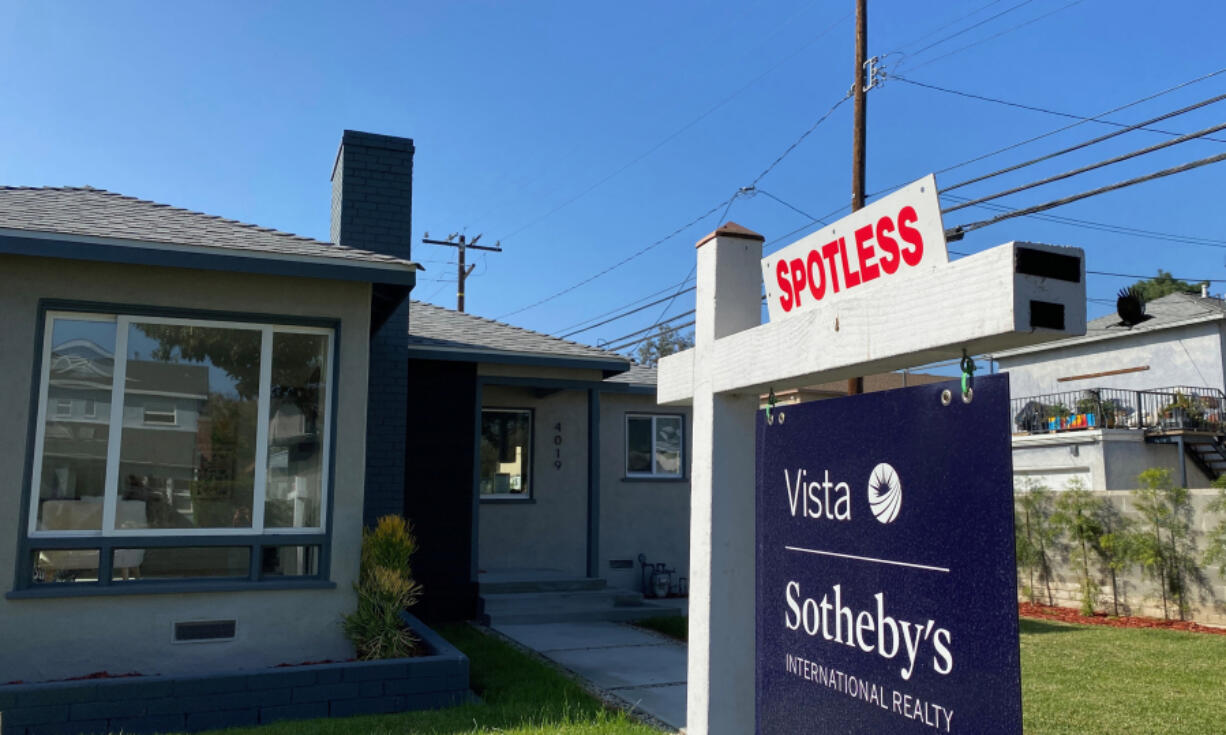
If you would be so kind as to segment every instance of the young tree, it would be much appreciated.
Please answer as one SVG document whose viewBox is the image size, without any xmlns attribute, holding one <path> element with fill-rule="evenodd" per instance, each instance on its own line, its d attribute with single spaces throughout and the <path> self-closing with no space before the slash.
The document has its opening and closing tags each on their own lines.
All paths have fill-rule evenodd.
<svg viewBox="0 0 1226 735">
<path fill-rule="evenodd" d="M 1018 496 L 1020 513 L 1025 536 L 1025 560 L 1031 580 L 1031 596 L 1033 602 L 1034 594 L 1034 577 L 1036 573 L 1045 586 L 1049 605 L 1055 605 L 1051 585 L 1053 573 L 1051 561 L 1052 555 L 1060 547 L 1060 529 L 1053 523 L 1051 518 L 1054 511 L 1051 491 L 1045 486 L 1035 480 L 1027 480 L 1022 491 Z"/>
<path fill-rule="evenodd" d="M 1119 576 L 1135 565 L 1138 553 L 1137 537 L 1132 520 L 1118 511 L 1107 497 L 1101 499 L 1098 514 L 1101 524 L 1101 532 L 1095 545 L 1101 561 L 1111 576 L 1113 615 L 1119 617 Z"/>
<path fill-rule="evenodd" d="M 1223 515 L 1213 529 L 1209 532 L 1208 543 L 1203 559 L 1204 564 L 1211 566 L 1216 565 L 1219 575 L 1226 576 L 1226 515 Z M 1218 495 L 1206 506 L 1206 511 L 1211 513 L 1226 514 L 1226 474 L 1213 481 L 1213 486 L 1219 490 Z"/>
<path fill-rule="evenodd" d="M 1169 598 L 1173 597 L 1177 605 L 1180 619 L 1184 621 L 1189 610 L 1187 598 L 1188 584 L 1198 573 L 1195 561 L 1195 549 L 1192 537 L 1192 513 L 1189 490 L 1175 486 L 1170 468 L 1149 468 L 1137 476 L 1140 487 L 1136 494 L 1136 506 L 1148 528 L 1148 532 L 1138 536 L 1140 561 L 1151 576 L 1159 582 L 1163 601 L 1164 617 L 1169 619 Z"/>
<path fill-rule="evenodd" d="M 1103 534 L 1103 525 L 1100 515 L 1101 509 L 1100 504 L 1081 479 L 1076 477 L 1067 482 L 1065 492 L 1056 493 L 1053 512 L 1050 521 L 1053 526 L 1068 537 L 1071 544 L 1070 558 L 1079 568 L 1080 579 L 1081 611 L 1083 615 L 1090 616 L 1094 614 L 1100 587 L 1090 574 L 1091 555 L 1098 556 L 1096 547 Z"/>
<path fill-rule="evenodd" d="M 675 328 L 669 325 L 661 325 L 655 335 L 640 345 L 636 352 L 636 360 L 643 365 L 655 366 L 661 358 L 692 347 L 694 343 L 692 335 L 683 335 Z"/>
</svg>

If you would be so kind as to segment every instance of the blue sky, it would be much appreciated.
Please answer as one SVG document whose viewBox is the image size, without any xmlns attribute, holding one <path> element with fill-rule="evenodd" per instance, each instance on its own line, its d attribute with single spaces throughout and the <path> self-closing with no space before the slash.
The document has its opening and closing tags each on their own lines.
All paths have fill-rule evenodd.
<svg viewBox="0 0 1226 735">
<path fill-rule="evenodd" d="M 328 236 L 330 166 L 343 128 L 414 137 L 416 144 L 414 240 L 459 231 L 504 243 L 505 253 L 480 256 L 468 287 L 468 311 L 556 334 L 683 281 L 694 262 L 693 242 L 716 226 L 724 201 L 755 178 L 848 91 L 853 68 L 852 2 L 525 2 L 305 3 L 0 3 L 0 185 L 89 185 L 324 239 Z M 1094 115 L 1225 67 L 1226 6 L 1212 2 L 1155 4 L 1115 0 L 992 0 L 933 2 L 870 0 L 869 54 L 882 56 L 888 81 L 868 94 L 868 190 L 874 193 L 1076 121 L 922 88 L 903 79 L 1079 115 Z M 1091 270 L 1152 275 L 1159 267 L 1186 278 L 1226 279 L 1226 209 L 1221 205 L 1226 162 L 1055 209 L 1053 215 L 1197 239 L 1189 243 L 1022 217 L 983 229 L 950 247 L 969 254 L 1015 238 L 1082 246 Z M 850 204 L 851 102 L 842 105 L 758 183 L 761 194 L 735 199 L 727 217 L 766 235 L 768 252 L 820 226 L 799 212 L 822 217 Z M 1226 151 L 1226 132 L 998 201 L 1011 207 L 1033 204 Z M 1140 131 L 957 192 L 987 194 L 1170 138 Z M 1108 132 L 1108 126 L 1089 123 L 937 176 L 942 187 Z M 427 266 L 413 297 L 454 307 L 454 250 L 415 243 L 414 256 Z M 1109 119 L 1130 124 L 1226 92 L 1226 73 L 1112 114 Z M 654 324 L 661 305 L 574 337 L 594 344 Z M 1157 125 L 1182 134 L 1222 122 L 1226 101 Z M 535 307 L 523 309 L 604 270 L 712 210 L 712 214 L 599 278 Z M 1092 275 L 1089 297 L 1108 301 L 1129 279 Z M 948 227 L 993 214 L 972 208 L 946 216 Z M 692 292 L 677 298 L 668 315 L 692 309 Z M 1112 311 L 1107 303 L 1091 302 L 1091 316 Z"/>
</svg>

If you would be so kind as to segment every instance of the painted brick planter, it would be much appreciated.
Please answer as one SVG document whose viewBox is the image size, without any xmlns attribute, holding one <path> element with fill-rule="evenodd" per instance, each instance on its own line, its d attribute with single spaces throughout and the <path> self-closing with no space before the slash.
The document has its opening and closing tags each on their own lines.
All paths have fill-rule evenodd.
<svg viewBox="0 0 1226 735">
<path fill-rule="evenodd" d="M 468 658 L 407 612 L 404 619 L 422 641 L 428 655 L 410 659 L 325 664 L 196 676 L 165 677 L 155 676 L 0 686 L 0 735 L 75 735 L 79 733 L 143 733 L 194 731 L 224 727 L 263 724 L 282 720 L 335 717 L 449 707 L 470 701 Z"/>
</svg>

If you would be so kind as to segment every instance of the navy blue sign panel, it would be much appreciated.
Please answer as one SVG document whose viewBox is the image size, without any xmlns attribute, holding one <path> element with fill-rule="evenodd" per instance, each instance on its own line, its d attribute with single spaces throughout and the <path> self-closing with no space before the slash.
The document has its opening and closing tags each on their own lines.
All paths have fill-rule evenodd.
<svg viewBox="0 0 1226 735">
<path fill-rule="evenodd" d="M 758 734 L 795 735 L 803 733 L 946 733 L 1014 735 L 1022 732 L 1007 375 L 975 378 L 972 401 L 964 403 L 958 381 L 782 407 L 769 425 L 763 410 L 757 424 L 756 688 Z M 949 390 L 952 400 L 943 406 L 942 391 Z"/>
</svg>

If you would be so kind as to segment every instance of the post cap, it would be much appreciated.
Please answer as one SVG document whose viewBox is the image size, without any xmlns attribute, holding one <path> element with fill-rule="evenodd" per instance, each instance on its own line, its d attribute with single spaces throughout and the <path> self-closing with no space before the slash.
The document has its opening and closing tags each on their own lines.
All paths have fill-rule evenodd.
<svg viewBox="0 0 1226 735">
<path fill-rule="evenodd" d="M 756 240 L 761 242 L 765 242 L 765 237 L 734 222 L 729 221 L 723 225 L 699 240 L 696 244 L 697 248 L 718 237 L 727 237 L 752 240 Z"/>
</svg>

